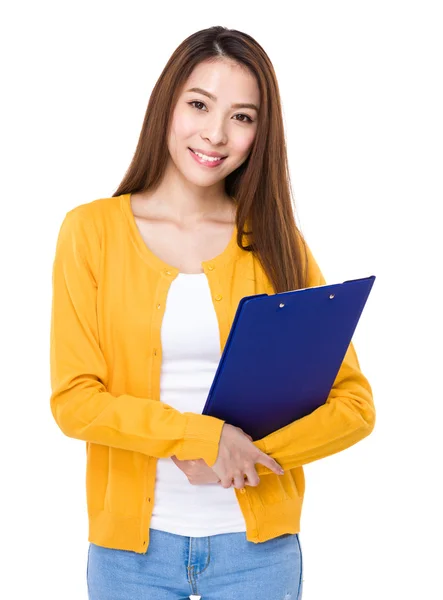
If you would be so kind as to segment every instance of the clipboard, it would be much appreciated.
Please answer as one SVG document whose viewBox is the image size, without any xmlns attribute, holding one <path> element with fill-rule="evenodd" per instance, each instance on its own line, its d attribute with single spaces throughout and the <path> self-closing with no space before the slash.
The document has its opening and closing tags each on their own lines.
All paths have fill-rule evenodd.
<svg viewBox="0 0 443 600">
<path fill-rule="evenodd" d="M 202 413 L 219 418 L 232 425 L 239 427 L 255 441 L 309 414 L 325 403 L 338 373 L 375 280 L 373 275 L 365 278 L 349 280 L 340 283 L 311 287 L 268 295 L 260 294 L 243 297 L 240 301 Z"/>
</svg>

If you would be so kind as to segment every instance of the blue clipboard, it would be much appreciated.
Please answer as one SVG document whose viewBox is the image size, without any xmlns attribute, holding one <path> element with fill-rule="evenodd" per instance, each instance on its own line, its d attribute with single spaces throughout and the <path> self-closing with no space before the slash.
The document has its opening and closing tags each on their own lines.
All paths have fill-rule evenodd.
<svg viewBox="0 0 443 600">
<path fill-rule="evenodd" d="M 269 295 L 261 294 L 243 297 L 240 301 L 202 413 L 219 418 L 232 425 L 239 427 L 255 441 L 309 414 L 326 402 L 347 350 L 376 277 L 349 280 L 342 283 L 312 287 Z"/>
</svg>

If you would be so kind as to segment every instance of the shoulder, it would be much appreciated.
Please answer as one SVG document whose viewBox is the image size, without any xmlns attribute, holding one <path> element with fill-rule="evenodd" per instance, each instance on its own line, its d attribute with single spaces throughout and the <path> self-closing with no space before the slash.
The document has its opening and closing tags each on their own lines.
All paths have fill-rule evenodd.
<svg viewBox="0 0 443 600">
<path fill-rule="evenodd" d="M 121 196 L 100 198 L 79 204 L 70 209 L 65 215 L 61 222 L 56 240 L 55 256 L 54 261 L 55 265 L 62 264 L 64 272 L 75 272 L 80 264 L 85 265 L 94 275 L 94 279 L 98 279 L 99 268 L 103 246 L 104 233 L 107 221 L 118 222 Z"/>
<path fill-rule="evenodd" d="M 98 198 L 77 205 L 70 209 L 64 216 L 61 226 L 61 230 L 68 231 L 79 236 L 85 236 L 91 240 L 95 238 L 100 242 L 106 234 L 107 230 L 113 229 L 122 222 L 122 214 L 121 210 L 124 195 Z"/>
<path fill-rule="evenodd" d="M 122 200 L 122 196 L 117 196 L 113 197 L 104 197 L 92 200 L 78 205 L 68 211 L 66 216 L 73 220 L 97 221 L 120 213 L 121 204 Z"/>
<path fill-rule="evenodd" d="M 91 257 L 96 261 L 99 257 L 107 231 L 112 230 L 122 221 L 120 208 L 122 200 L 122 196 L 104 197 L 79 204 L 68 211 L 61 222 L 57 238 L 57 254 L 68 253 Z"/>
</svg>

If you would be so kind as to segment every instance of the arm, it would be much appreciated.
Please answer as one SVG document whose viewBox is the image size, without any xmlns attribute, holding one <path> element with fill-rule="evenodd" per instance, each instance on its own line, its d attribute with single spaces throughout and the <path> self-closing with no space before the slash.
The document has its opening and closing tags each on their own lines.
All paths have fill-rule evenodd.
<svg viewBox="0 0 443 600">
<path fill-rule="evenodd" d="M 64 434 L 77 439 L 137 452 L 160 458 L 176 456 L 181 460 L 203 458 L 210 467 L 217 459 L 220 436 L 224 421 L 210 416 L 188 412 L 182 413 L 161 401 L 124 394 L 116 396 L 107 391 L 108 368 L 99 345 L 96 304 L 97 294 L 97 276 L 100 257 L 100 240 L 93 223 L 83 217 L 77 209 L 72 209 L 65 217 L 58 236 L 52 274 L 52 302 L 50 344 L 50 374 L 52 391 L 50 405 L 54 419 Z"/>
<path fill-rule="evenodd" d="M 272 457 L 286 470 L 294 468 L 342 451 L 369 435 L 375 426 L 375 411 L 371 386 L 361 371 L 353 343 L 351 342 L 325 404 L 321 406 L 311 413 L 253 443 L 261 450 Z M 307 245 L 308 265 L 308 287 L 325 285 L 326 282 L 310 250 Z M 259 475 L 272 473 L 265 465 L 257 464 L 256 469 Z"/>
</svg>

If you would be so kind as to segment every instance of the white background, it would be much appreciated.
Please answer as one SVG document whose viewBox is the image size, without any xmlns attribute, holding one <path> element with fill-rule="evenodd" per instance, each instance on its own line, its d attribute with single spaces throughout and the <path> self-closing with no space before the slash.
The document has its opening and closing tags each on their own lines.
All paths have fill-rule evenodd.
<svg viewBox="0 0 443 600">
<path fill-rule="evenodd" d="M 298 221 L 329 284 L 376 274 L 375 283 L 353 338 L 362 369 L 372 386 L 378 417 L 374 433 L 353 447 L 305 467 L 306 489 L 300 534 L 304 564 L 304 600 L 442 599 L 442 390 L 442 253 L 441 228 L 443 147 L 442 36 L 441 2 L 376 0 L 367 1 L 217 2 L 39 2 L 10 3 L 1 10 L 2 93 L 1 98 L 1 304 L 2 390 L 1 597 L 9 599 L 37 598 L 72 600 L 86 599 L 87 528 L 84 443 L 63 436 L 53 420 L 49 405 L 49 337 L 52 263 L 58 230 L 65 213 L 76 205 L 113 194 L 132 159 L 151 89 L 172 52 L 185 37 L 200 29 L 219 24 L 249 33 L 264 47 L 275 67 L 282 98 Z"/>
</svg>

